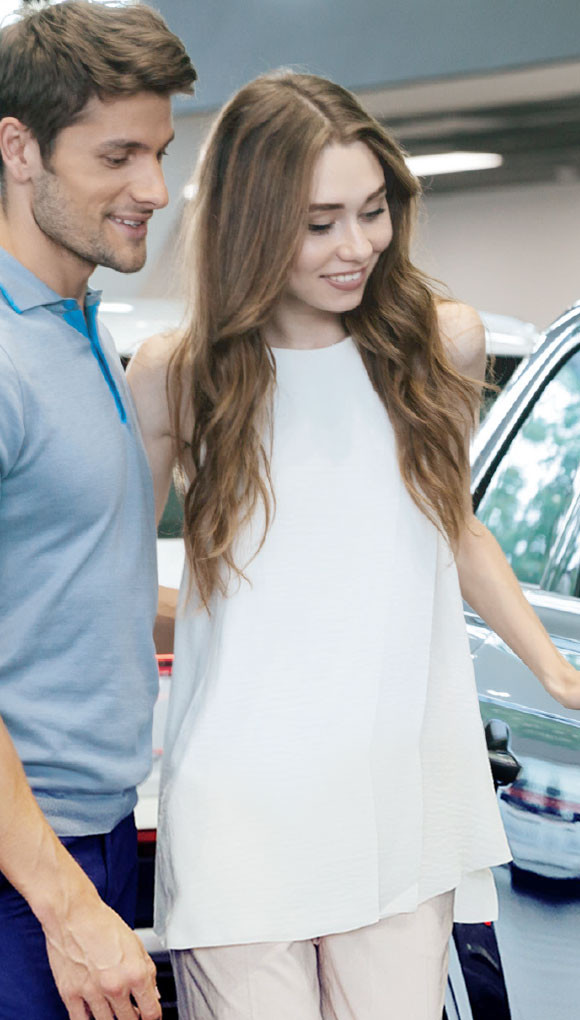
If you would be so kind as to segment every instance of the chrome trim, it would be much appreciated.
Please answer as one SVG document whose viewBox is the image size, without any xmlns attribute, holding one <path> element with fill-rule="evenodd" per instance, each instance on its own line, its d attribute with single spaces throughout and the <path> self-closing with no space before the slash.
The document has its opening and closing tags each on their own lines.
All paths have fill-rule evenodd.
<svg viewBox="0 0 580 1020">
<path fill-rule="evenodd" d="M 564 723 L 569 726 L 580 729 L 580 720 L 575 720 L 568 717 L 563 717 L 555 713 L 551 713 L 521 705 L 504 699 L 500 700 L 496 698 L 479 694 L 478 698 L 480 702 L 497 706 L 503 709 L 507 707 L 522 714 L 557 722 Z"/>
<path fill-rule="evenodd" d="M 470 1004 L 466 985 L 457 950 L 453 937 L 449 940 L 449 952 L 448 979 L 445 1000 L 445 1009 L 449 1020 L 474 1020 Z"/>
<path fill-rule="evenodd" d="M 543 589 L 537 589 L 522 587 L 523 592 L 528 601 L 534 606 L 546 610 L 552 610 L 580 617 L 580 599 L 572 595 L 568 596 L 550 592 Z"/>
</svg>

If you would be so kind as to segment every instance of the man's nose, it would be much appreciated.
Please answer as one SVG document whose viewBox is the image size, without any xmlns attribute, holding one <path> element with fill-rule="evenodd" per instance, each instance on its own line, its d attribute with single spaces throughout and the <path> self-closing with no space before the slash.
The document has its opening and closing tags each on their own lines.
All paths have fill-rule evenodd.
<svg viewBox="0 0 580 1020">
<path fill-rule="evenodd" d="M 141 173 L 134 179 L 132 187 L 132 198 L 140 204 L 148 205 L 156 209 L 168 206 L 169 197 L 162 166 L 156 159 L 141 168 Z"/>
</svg>

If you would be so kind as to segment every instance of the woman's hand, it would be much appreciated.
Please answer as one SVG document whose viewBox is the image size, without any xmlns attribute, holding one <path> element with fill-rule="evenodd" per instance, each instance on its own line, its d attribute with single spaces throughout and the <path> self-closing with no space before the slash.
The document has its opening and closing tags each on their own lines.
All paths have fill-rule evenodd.
<svg viewBox="0 0 580 1020">
<path fill-rule="evenodd" d="M 549 673 L 539 678 L 550 695 L 557 701 L 565 707 L 572 709 L 580 710 L 580 672 L 562 657 L 560 666 Z"/>
</svg>

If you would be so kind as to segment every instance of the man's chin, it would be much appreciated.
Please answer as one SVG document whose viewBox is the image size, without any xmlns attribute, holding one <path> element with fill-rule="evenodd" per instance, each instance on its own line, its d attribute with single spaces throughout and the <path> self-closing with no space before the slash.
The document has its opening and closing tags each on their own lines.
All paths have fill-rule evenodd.
<svg viewBox="0 0 580 1020">
<path fill-rule="evenodd" d="M 146 260 L 146 250 L 143 246 L 143 250 L 135 251 L 128 254 L 111 253 L 107 256 L 100 259 L 98 264 L 102 267 L 112 269 L 121 273 L 128 274 L 139 272 L 144 267 Z"/>
</svg>

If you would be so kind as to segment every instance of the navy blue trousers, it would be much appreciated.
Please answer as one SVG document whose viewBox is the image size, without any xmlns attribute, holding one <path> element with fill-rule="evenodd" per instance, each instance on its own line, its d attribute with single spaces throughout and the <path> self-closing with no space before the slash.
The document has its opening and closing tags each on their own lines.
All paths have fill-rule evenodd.
<svg viewBox="0 0 580 1020">
<path fill-rule="evenodd" d="M 39 923 L 24 899 L 0 872 L 0 1020 L 68 1020 L 68 1014 L 55 986 L 46 951 L 45 939 Z M 63 843 L 95 885 L 102 899 L 118 913 L 132 927 L 134 923 L 137 888 L 137 838 L 133 815 L 122 821 L 110 834 L 90 836 L 61 838 Z"/>
</svg>

